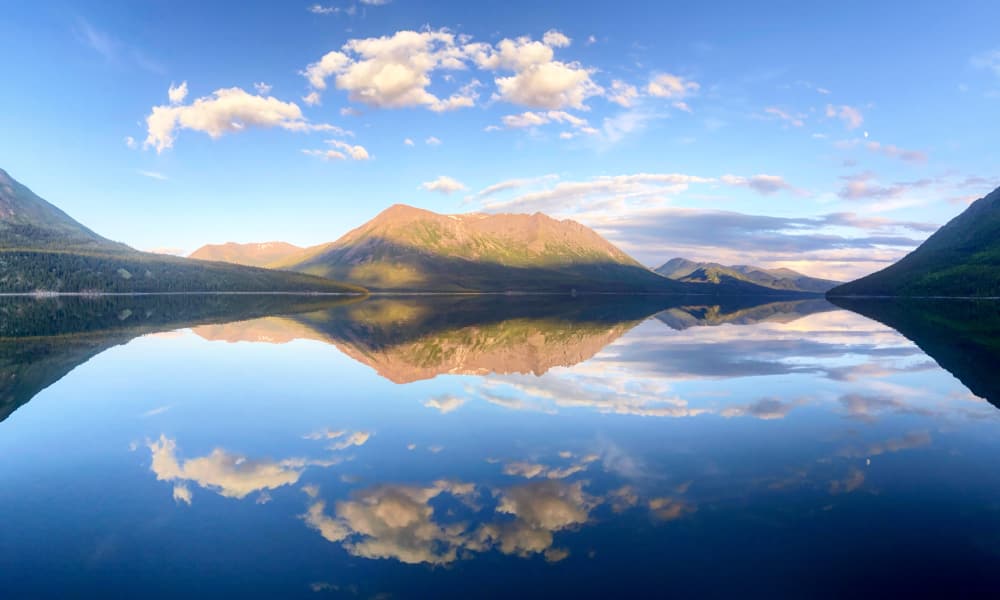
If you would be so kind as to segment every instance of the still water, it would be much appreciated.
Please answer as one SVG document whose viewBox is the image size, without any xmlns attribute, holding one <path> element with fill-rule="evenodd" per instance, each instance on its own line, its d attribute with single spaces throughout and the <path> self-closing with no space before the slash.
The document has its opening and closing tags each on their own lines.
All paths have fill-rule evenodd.
<svg viewBox="0 0 1000 600">
<path fill-rule="evenodd" d="M 1000 373 L 1000 306 L 993 302 L 851 302 L 841 308 L 823 300 L 585 297 L 492 297 L 329 299 L 313 297 L 179 297 L 0 299 L 0 595 L 4 598 L 129 597 L 248 597 L 307 598 L 836 596 L 985 595 L 1000 585 L 1000 468 Z"/>
</svg>

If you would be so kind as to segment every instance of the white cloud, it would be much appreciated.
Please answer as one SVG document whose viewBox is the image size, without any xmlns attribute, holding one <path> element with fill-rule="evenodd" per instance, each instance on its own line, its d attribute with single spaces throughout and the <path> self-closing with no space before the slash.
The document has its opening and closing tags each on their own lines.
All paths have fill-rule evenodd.
<svg viewBox="0 0 1000 600">
<path fill-rule="evenodd" d="M 369 160 L 371 157 L 367 150 L 361 145 L 354 145 L 338 140 L 331 139 L 324 142 L 332 146 L 331 149 L 324 150 L 306 149 L 301 151 L 305 154 L 322 158 L 326 160 L 345 160 L 349 158 L 356 161 Z"/>
<path fill-rule="evenodd" d="M 560 182 L 548 189 L 526 193 L 509 200 L 484 203 L 483 208 L 490 211 L 563 213 L 593 210 L 615 210 L 625 203 L 632 201 L 643 203 L 652 198 L 673 195 L 686 190 L 691 183 L 709 183 L 713 179 L 681 174 L 636 173 L 638 174 L 596 177 L 589 180 Z"/>
<path fill-rule="evenodd" d="M 173 481 L 183 489 L 183 481 L 193 482 L 204 488 L 216 490 L 223 497 L 241 499 L 254 492 L 272 489 L 296 483 L 304 467 L 312 465 L 329 466 L 329 461 L 308 461 L 301 458 L 283 461 L 255 460 L 229 453 L 221 449 L 215 449 L 208 456 L 194 458 L 181 462 L 176 455 L 176 441 L 161 435 L 159 439 L 148 444 L 152 457 L 151 469 L 160 481 Z M 190 494 L 174 488 L 174 499 L 190 502 Z"/>
<path fill-rule="evenodd" d="M 765 114 L 776 118 L 786 122 L 795 127 L 800 127 L 804 126 L 804 120 L 806 115 L 798 113 L 794 114 L 788 112 L 783 109 L 776 107 L 768 107 L 763 110 Z"/>
<path fill-rule="evenodd" d="M 634 101 L 638 98 L 639 94 L 637 87 L 620 80 L 613 80 L 610 91 L 608 95 L 609 100 L 623 107 L 628 108 L 632 106 Z"/>
<path fill-rule="evenodd" d="M 431 75 L 436 69 L 456 70 L 465 69 L 465 57 L 463 48 L 457 44 L 456 36 L 444 29 L 434 31 L 400 31 L 390 36 L 349 40 L 340 50 L 327 53 L 318 61 L 307 66 L 303 73 L 317 93 L 326 89 L 328 79 L 333 77 L 337 88 L 348 92 L 350 100 L 381 108 L 395 108 L 423 106 L 439 112 L 473 105 L 478 96 L 475 91 L 476 84 L 469 83 L 452 96 L 442 99 L 428 91 L 431 81 Z"/>
<path fill-rule="evenodd" d="M 700 85 L 696 82 L 688 80 L 680 76 L 667 73 L 661 73 L 654 76 L 649 82 L 646 89 L 648 94 L 655 97 L 677 99 L 682 99 L 696 92 L 700 89 Z"/>
<path fill-rule="evenodd" d="M 507 128 L 533 128 L 552 123 L 568 124 L 580 132 L 590 135 L 598 134 L 597 130 L 590 126 L 588 121 L 564 111 L 551 110 L 546 112 L 526 112 L 518 114 L 503 116 L 502 121 Z"/>
<path fill-rule="evenodd" d="M 458 181 L 450 177 L 443 175 L 434 180 L 422 183 L 420 188 L 426 191 L 437 192 L 447 195 L 459 191 L 467 189 L 465 185 Z"/>
<path fill-rule="evenodd" d="M 153 171 L 143 170 L 137 170 L 137 173 L 143 176 L 154 179 L 161 180 L 167 180 L 167 177 L 161 173 Z"/>
<path fill-rule="evenodd" d="M 554 109 L 571 108 L 586 109 L 585 99 L 602 93 L 603 89 L 591 80 L 592 71 L 574 62 L 569 63 L 554 60 L 554 48 L 569 46 L 569 38 L 556 31 L 549 31 L 543 38 L 542 42 L 534 41 L 527 37 L 502 40 L 494 47 L 479 43 L 473 53 L 474 60 L 480 68 L 488 70 L 513 71 L 514 75 L 496 78 L 497 98 L 508 102 L 537 108 Z"/>
<path fill-rule="evenodd" d="M 406 145 L 412 147 L 415 145 L 414 141 L 410 138 L 405 138 L 403 142 L 405 146 Z"/>
<path fill-rule="evenodd" d="M 374 435 L 369 432 L 358 431 L 344 437 L 326 447 L 330 450 L 341 450 L 357 446 L 362 446 Z"/>
<path fill-rule="evenodd" d="M 452 412 L 465 404 L 467 399 L 448 394 L 431 398 L 424 403 L 425 407 L 437 409 L 442 414 L 446 414 Z"/>
<path fill-rule="evenodd" d="M 550 47 L 557 47 L 561 48 L 570 46 L 571 40 L 568 36 L 556 30 L 548 30 L 543 36 L 543 43 Z"/>
<path fill-rule="evenodd" d="M 192 503 L 193 495 L 190 489 L 187 485 L 181 483 L 175 485 L 173 489 L 173 499 L 178 503 L 182 502 L 190 506 Z"/>
<path fill-rule="evenodd" d="M 321 97 L 319 93 L 315 91 L 313 91 L 302 97 L 303 102 L 311 106 L 316 106 L 321 104 Z"/>
<path fill-rule="evenodd" d="M 274 87 L 264 82 L 255 82 L 253 85 L 258 94 L 265 96 L 269 94 Z"/>
<path fill-rule="evenodd" d="M 168 97 L 171 104 L 179 104 L 183 102 L 187 96 L 188 92 L 187 82 L 185 81 L 175 87 L 172 83 L 168 89 Z"/>
<path fill-rule="evenodd" d="M 860 126 L 863 122 L 863 116 L 859 109 L 846 105 L 838 105 L 827 104 L 825 111 L 825 115 L 829 118 L 838 118 L 843 122 L 848 130 L 853 130 Z"/>
<path fill-rule="evenodd" d="M 538 183 L 558 179 L 558 175 L 554 174 L 548 174 L 539 177 L 511 179 L 494 184 L 487 187 L 474 194 L 467 197 L 465 201 L 480 201 L 499 193 L 510 190 L 528 186 Z"/>
<path fill-rule="evenodd" d="M 442 144 L 442 140 L 434 136 L 430 136 L 425 139 L 425 144 L 432 146 L 438 146 Z"/>
<path fill-rule="evenodd" d="M 892 144 L 882 144 L 876 141 L 870 141 L 865 143 L 865 147 L 869 150 L 891 158 L 896 158 L 908 162 L 925 163 L 928 157 L 926 153 L 922 151 L 904 149 Z"/>
<path fill-rule="evenodd" d="M 138 146 L 138 144 L 134 137 L 130 136 L 125 136 L 124 141 L 125 145 L 130 149 L 136 149 Z"/>
<path fill-rule="evenodd" d="M 187 105 L 179 104 L 154 106 L 146 119 L 147 136 L 143 147 L 154 147 L 159 152 L 172 147 L 179 128 L 203 132 L 216 139 L 226 133 L 239 132 L 250 126 L 265 128 L 278 127 L 293 131 L 332 130 L 333 126 L 322 124 L 311 124 L 304 117 L 299 107 L 291 102 L 284 102 L 275 98 L 253 95 L 238 87 L 216 90 L 211 96 L 201 97 Z"/>
</svg>

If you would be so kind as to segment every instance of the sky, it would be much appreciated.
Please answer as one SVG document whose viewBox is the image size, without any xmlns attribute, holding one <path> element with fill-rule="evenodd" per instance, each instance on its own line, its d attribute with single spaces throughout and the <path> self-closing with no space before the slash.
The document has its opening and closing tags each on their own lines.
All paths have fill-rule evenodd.
<svg viewBox="0 0 1000 600">
<path fill-rule="evenodd" d="M 0 101 L 0 168 L 95 231 L 140 249 L 185 254 L 206 243 L 284 241 L 305 246 L 332 241 L 395 202 L 441 212 L 537 212 L 580 220 L 652 268 L 676 257 L 792 268 L 814 275 L 846 280 L 877 270 L 898 259 L 977 198 L 1000 186 L 1000 148 L 995 141 L 1000 107 L 1000 4 L 993 2 L 629 2 L 477 2 L 370 0 L 195 2 L 187 1 L 7 2 L 0 18 L 0 55 L 5 56 Z"/>
</svg>

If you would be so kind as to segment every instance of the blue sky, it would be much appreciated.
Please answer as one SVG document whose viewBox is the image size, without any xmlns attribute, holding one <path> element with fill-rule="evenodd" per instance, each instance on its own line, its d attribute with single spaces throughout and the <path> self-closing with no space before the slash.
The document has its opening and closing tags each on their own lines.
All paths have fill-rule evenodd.
<svg viewBox="0 0 1000 600">
<path fill-rule="evenodd" d="M 1000 154 L 992 131 L 1000 113 L 1000 6 L 994 2 L 844 2 L 822 7 L 802 2 L 611 3 L 517 2 L 496 3 L 333 0 L 322 2 L 142 2 L 124 1 L 7 3 L 0 26 L 0 53 L 6 57 L 0 107 L 0 167 L 93 229 L 138 248 L 190 251 L 207 242 L 284 240 L 304 246 L 331 241 L 397 201 L 441 212 L 493 211 L 542 212 L 588 224 L 653 267 L 674 256 L 795 268 L 844 279 L 875 270 L 905 253 L 973 200 L 1000 185 Z"/>
</svg>

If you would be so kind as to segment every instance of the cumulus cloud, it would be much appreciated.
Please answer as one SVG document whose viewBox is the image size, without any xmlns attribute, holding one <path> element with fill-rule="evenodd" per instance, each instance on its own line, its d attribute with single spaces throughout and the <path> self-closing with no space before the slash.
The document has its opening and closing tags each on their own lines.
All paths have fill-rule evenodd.
<svg viewBox="0 0 1000 600">
<path fill-rule="evenodd" d="M 176 456 L 177 445 L 174 440 L 161 435 L 159 439 L 148 444 L 152 457 L 151 470 L 155 473 L 158 480 L 175 482 L 174 497 L 190 503 L 190 491 L 185 492 L 184 481 L 192 482 L 204 488 L 213 490 L 227 498 L 241 499 L 254 492 L 269 490 L 296 483 L 301 475 L 303 468 L 312 465 L 327 466 L 330 462 L 293 459 L 283 461 L 255 460 L 219 449 L 213 450 L 209 455 L 181 461 Z"/>
<path fill-rule="evenodd" d="M 359 431 L 347 435 L 339 439 L 336 442 L 326 447 L 330 450 L 338 451 L 353 447 L 361 446 L 368 442 L 373 434 L 369 432 Z"/>
<path fill-rule="evenodd" d="M 171 104 L 179 104 L 183 102 L 187 96 L 188 92 L 187 82 L 186 81 L 175 87 L 172 83 L 168 89 L 168 97 Z"/>
<path fill-rule="evenodd" d="M 332 78 L 336 88 L 347 92 L 350 100 L 381 108 L 423 107 L 439 112 L 474 106 L 479 97 L 480 82 L 474 79 L 461 86 L 449 96 L 441 97 L 430 91 L 433 74 L 438 71 L 461 71 L 473 66 L 483 71 L 512 73 L 494 77 L 495 99 L 535 108 L 555 110 L 567 108 L 585 109 L 585 99 L 604 92 L 591 78 L 592 71 L 577 63 L 555 60 L 555 49 L 569 47 L 571 38 L 556 30 L 547 31 L 540 42 L 527 37 L 502 40 L 494 46 L 486 43 L 472 43 L 470 36 L 454 34 L 446 29 L 417 31 L 406 30 L 378 38 L 353 39 L 307 66 L 302 73 L 308 80 L 316 100 Z M 453 77 L 448 74 L 441 79 L 452 81 Z"/>
<path fill-rule="evenodd" d="M 216 90 L 212 95 L 195 99 L 191 104 L 174 104 L 154 106 L 146 119 L 147 136 L 143 147 L 154 147 L 158 152 L 173 147 L 178 129 L 187 129 L 208 134 L 211 138 L 217 138 L 226 133 L 238 132 L 250 127 L 272 128 L 277 127 L 292 131 L 328 130 L 335 127 L 324 124 L 313 124 L 307 121 L 296 104 L 269 97 L 250 94 L 239 87 Z M 171 100 L 181 96 L 170 89 Z"/>
<path fill-rule="evenodd" d="M 425 139 L 425 144 L 432 146 L 438 146 L 442 144 L 442 140 L 434 136 L 430 136 Z"/>
<path fill-rule="evenodd" d="M 652 77 L 647 85 L 646 90 L 649 95 L 656 97 L 680 100 L 696 92 L 700 89 L 700 84 L 694 81 L 689 80 L 683 77 L 667 73 L 661 73 Z"/>
<path fill-rule="evenodd" d="M 458 409 L 465 403 L 467 399 L 448 394 L 431 398 L 424 403 L 425 407 L 437 409 L 442 414 L 446 414 Z"/>
<path fill-rule="evenodd" d="M 546 112 L 534 112 L 530 111 L 518 114 L 503 116 L 502 121 L 507 128 L 515 129 L 536 128 L 552 123 L 567 124 L 579 132 L 589 135 L 594 135 L 599 132 L 590 125 L 587 120 L 563 111 L 550 110 Z"/>
<path fill-rule="evenodd" d="M 466 55 L 459 39 L 452 32 L 443 29 L 434 31 L 400 31 L 390 36 L 349 40 L 341 49 L 329 52 L 318 61 L 307 66 L 303 72 L 317 95 L 327 88 L 327 80 L 333 78 L 336 88 L 347 92 L 351 101 L 381 108 L 397 108 L 421 106 L 440 112 L 473 105 L 478 95 L 475 90 L 477 82 L 467 84 L 450 97 L 440 98 L 427 89 L 432 84 L 431 75 L 435 70 L 460 70 L 466 68 Z"/>
<path fill-rule="evenodd" d="M 608 99 L 613 102 L 623 107 L 628 108 L 632 106 L 635 100 L 639 97 L 639 93 L 637 87 L 620 80 L 613 80 L 608 95 Z"/>
<path fill-rule="evenodd" d="M 544 35 L 542 41 L 537 41 L 525 36 L 512 39 L 503 39 L 493 47 L 487 44 L 471 44 L 467 46 L 470 55 L 478 67 L 485 70 L 513 72 L 512 75 L 493 79 L 497 89 L 496 98 L 511 103 L 537 108 L 555 110 L 569 108 L 586 109 L 585 101 L 590 97 L 603 93 L 603 89 L 591 79 L 592 71 L 575 62 L 566 62 L 555 60 L 554 49 L 570 46 L 570 39 L 559 31 L 551 30 Z"/>
<path fill-rule="evenodd" d="M 353 145 L 340 140 L 331 139 L 324 142 L 333 147 L 328 149 L 305 149 L 301 152 L 307 155 L 319 157 L 328 160 L 344 160 L 348 159 L 359 161 L 369 160 L 371 157 L 367 150 L 361 145 Z"/>
<path fill-rule="evenodd" d="M 467 189 L 465 185 L 451 177 L 442 175 L 434 180 L 422 183 L 420 188 L 426 191 L 437 192 L 447 195 L 459 191 Z"/>
<path fill-rule="evenodd" d="M 264 96 L 268 95 L 274 87 L 264 82 L 255 82 L 253 85 L 258 94 Z"/>
<path fill-rule="evenodd" d="M 843 122 L 848 130 L 852 130 L 858 128 L 864 121 L 863 116 L 860 110 L 854 107 L 847 105 L 837 105 L 827 104 L 825 111 L 825 115 L 829 118 L 838 118 Z"/>
</svg>

